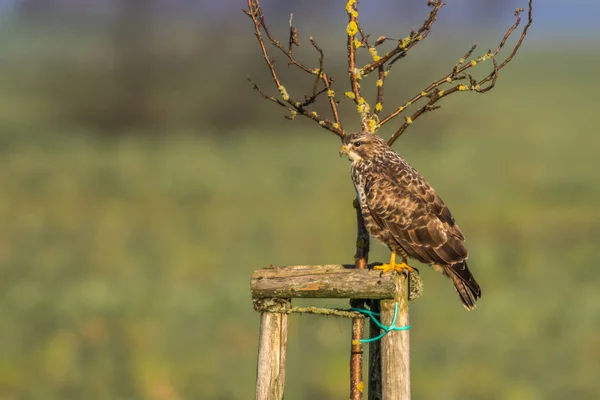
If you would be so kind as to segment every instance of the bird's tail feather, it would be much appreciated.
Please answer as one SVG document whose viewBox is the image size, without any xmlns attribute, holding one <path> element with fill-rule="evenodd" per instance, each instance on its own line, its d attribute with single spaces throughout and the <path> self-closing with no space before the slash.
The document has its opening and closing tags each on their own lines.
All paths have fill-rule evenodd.
<svg viewBox="0 0 600 400">
<path fill-rule="evenodd" d="M 466 309 L 471 310 L 476 307 L 475 301 L 482 296 L 480 287 L 469 270 L 466 261 L 464 261 L 459 263 L 447 266 L 444 266 L 444 274 L 451 278 L 463 304 Z"/>
</svg>

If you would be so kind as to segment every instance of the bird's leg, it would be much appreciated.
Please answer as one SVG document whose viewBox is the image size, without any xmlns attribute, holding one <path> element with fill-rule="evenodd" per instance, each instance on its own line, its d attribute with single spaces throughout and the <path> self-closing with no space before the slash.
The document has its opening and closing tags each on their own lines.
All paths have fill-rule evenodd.
<svg viewBox="0 0 600 400">
<path fill-rule="evenodd" d="M 404 256 L 402 263 L 398 264 L 396 262 L 396 253 L 392 251 L 389 264 L 376 265 L 372 268 L 375 270 L 379 270 L 383 273 L 388 272 L 394 270 L 401 273 L 405 271 L 409 272 L 414 272 L 417 270 L 407 264 L 407 260 Z"/>
</svg>

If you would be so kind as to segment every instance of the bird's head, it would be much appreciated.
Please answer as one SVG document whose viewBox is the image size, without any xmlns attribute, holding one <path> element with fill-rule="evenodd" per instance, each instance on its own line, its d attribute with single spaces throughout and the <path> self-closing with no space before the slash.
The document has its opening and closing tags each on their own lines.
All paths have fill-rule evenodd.
<svg viewBox="0 0 600 400">
<path fill-rule="evenodd" d="M 347 154 L 350 160 L 354 162 L 365 160 L 369 160 L 376 154 L 388 147 L 385 141 L 379 136 L 375 134 L 366 132 L 357 132 L 344 137 L 342 146 L 340 151 L 340 155 Z"/>
</svg>

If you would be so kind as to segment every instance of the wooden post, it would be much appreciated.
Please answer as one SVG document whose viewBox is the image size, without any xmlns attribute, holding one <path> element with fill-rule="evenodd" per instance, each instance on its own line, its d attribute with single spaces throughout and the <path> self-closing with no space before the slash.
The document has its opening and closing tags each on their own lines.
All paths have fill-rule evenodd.
<svg viewBox="0 0 600 400">
<path fill-rule="evenodd" d="M 420 277 L 411 273 L 410 278 L 396 273 L 383 273 L 369 269 L 356 269 L 351 265 L 305 266 L 268 267 L 254 272 L 251 282 L 251 290 L 255 309 L 261 311 L 256 400 L 283 400 L 287 335 L 288 313 L 295 312 L 331 315 L 336 311 L 338 315 L 353 317 L 351 369 L 351 395 L 359 399 L 363 395 L 365 386 L 362 380 L 362 344 L 356 342 L 362 335 L 364 321 L 345 311 L 316 309 L 312 307 L 292 309 L 290 298 L 335 298 L 370 299 L 371 309 L 376 312 L 379 302 L 381 307 L 380 318 L 383 325 L 389 326 L 393 320 L 395 304 L 399 304 L 395 326 L 400 327 L 408 325 L 408 301 L 417 298 L 422 292 Z M 369 344 L 369 400 L 410 400 L 409 345 L 409 331 L 391 331 L 380 340 Z M 372 323 L 369 336 L 378 336 L 382 331 Z"/>
<path fill-rule="evenodd" d="M 352 318 L 352 325 L 351 347 L 350 358 L 350 400 L 362 400 L 365 385 L 363 377 L 363 344 L 359 342 L 362 338 L 364 330 L 364 320 L 357 318 Z M 355 260 L 355 268 L 360 270 L 368 268 L 368 256 L 370 248 L 370 237 L 367 231 L 360 207 L 358 197 L 353 200 L 353 207 L 355 208 L 357 221 L 357 234 Z M 351 299 L 350 304 L 355 307 L 364 307 L 364 301 L 355 299 Z"/>
<path fill-rule="evenodd" d="M 285 380 L 285 367 L 288 335 L 288 314 L 266 311 L 261 313 L 260 323 L 259 342 L 257 369 L 257 378 L 255 400 L 283 400 Z M 289 309 L 291 305 L 290 300 L 278 299 L 278 303 L 280 303 L 281 310 Z"/>
<path fill-rule="evenodd" d="M 352 318 L 352 324 L 350 362 L 350 400 L 361 400 L 363 397 L 363 393 L 365 386 L 363 379 L 363 344 L 359 342 L 362 338 L 364 326 L 364 319 L 360 318 Z"/>
<path fill-rule="evenodd" d="M 411 393 L 410 388 L 410 361 L 409 330 L 397 331 L 392 330 L 381 339 L 381 346 L 382 400 L 410 400 Z M 398 314 L 395 323 L 395 327 L 401 327 L 409 325 L 408 295 L 408 280 L 406 276 L 402 275 L 395 275 L 399 289 L 394 299 L 381 301 L 381 321 L 383 325 L 388 326 L 392 323 L 395 311 L 395 305 L 398 304 Z"/>
<path fill-rule="evenodd" d="M 376 341 L 369 343 L 369 355 L 368 378 L 368 400 L 382 400 L 382 386 L 381 363 L 381 341 Z M 381 330 L 377 324 L 371 320 L 369 320 L 369 338 L 380 336 Z M 372 312 L 380 313 L 380 300 L 371 300 L 371 304 L 370 308 Z"/>
</svg>

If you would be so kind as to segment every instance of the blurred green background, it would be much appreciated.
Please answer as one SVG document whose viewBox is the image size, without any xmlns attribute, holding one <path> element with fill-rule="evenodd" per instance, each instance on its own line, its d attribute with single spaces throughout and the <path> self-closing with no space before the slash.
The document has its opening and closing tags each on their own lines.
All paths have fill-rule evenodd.
<svg viewBox="0 0 600 400">
<path fill-rule="evenodd" d="M 355 228 L 348 160 L 338 158 L 339 139 L 308 120 L 285 121 L 283 110 L 259 98 L 245 79 L 249 73 L 269 93 L 275 93 L 239 1 L 0 1 L 0 399 L 222 399 L 253 399 L 258 323 L 249 294 L 250 274 L 262 266 L 352 262 Z M 593 27 L 594 2 L 579 0 L 562 9 L 556 0 L 539 3 L 530 37 L 489 94 L 460 93 L 445 100 L 441 109 L 416 121 L 394 147 L 431 182 L 452 210 L 469 241 L 471 267 L 485 293 L 476 312 L 465 312 L 450 282 L 421 265 L 426 295 L 411 305 L 412 389 L 415 399 L 591 399 L 600 398 L 600 273 L 595 256 L 600 240 L 600 138 L 595 117 L 600 83 L 597 78 L 599 30 Z M 475 41 L 483 52 L 496 44 L 513 19 L 511 11 L 526 2 L 460 1 L 445 6 L 433 34 L 396 65 L 387 82 L 386 103 L 396 105 L 446 73 Z M 348 398 L 349 321 L 296 315 L 291 319 L 286 400 Z M 338 94 L 344 92 L 345 17 L 342 3 L 330 1 L 314 16 L 318 2 L 264 2 L 272 30 L 284 40 L 289 12 L 294 12 L 302 43 L 298 56 L 311 65 L 317 61 L 307 42 L 310 34 L 324 47 Z M 374 35 L 404 36 L 424 19 L 427 3 L 379 1 L 363 3 L 365 27 Z M 278 61 L 291 93 L 300 97 L 313 82 Z M 358 127 L 351 102 L 340 98 L 346 128 Z M 383 246 L 374 244 L 371 260 L 385 260 L 389 254 Z M 488 73 L 490 65 L 483 65 L 478 74 Z M 345 306 L 344 301 L 317 304 Z"/>
</svg>

